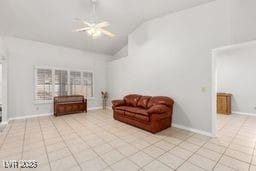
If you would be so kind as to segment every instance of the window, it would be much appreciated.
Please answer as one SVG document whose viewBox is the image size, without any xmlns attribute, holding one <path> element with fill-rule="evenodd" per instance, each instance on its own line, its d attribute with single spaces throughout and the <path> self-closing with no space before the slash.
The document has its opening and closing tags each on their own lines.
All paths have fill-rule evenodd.
<svg viewBox="0 0 256 171">
<path fill-rule="evenodd" d="M 52 100 L 52 70 L 48 69 L 37 69 L 36 76 L 36 88 L 35 86 L 36 92 L 36 100 L 37 100 L 43 101 Z"/>
<path fill-rule="evenodd" d="M 71 71 L 70 74 L 70 94 L 73 95 L 83 95 L 82 91 L 81 78 L 81 72 L 73 71 Z"/>
<path fill-rule="evenodd" d="M 83 72 L 82 80 L 83 84 L 82 91 L 83 93 L 82 94 L 87 97 L 93 97 L 93 73 L 85 72 Z"/>
<path fill-rule="evenodd" d="M 68 71 L 62 70 L 55 70 L 55 74 L 54 91 L 54 95 L 57 96 L 63 96 L 68 95 Z"/>
<path fill-rule="evenodd" d="M 73 70 L 71 71 L 63 69 L 38 68 L 36 68 L 35 85 L 35 96 L 36 102 L 41 103 L 45 103 L 50 102 L 53 98 L 55 96 L 76 95 L 83 95 L 87 98 L 90 98 L 94 96 L 93 90 L 94 91 L 93 85 L 94 87 L 93 78 L 93 73 L 91 72 L 79 71 Z"/>
</svg>

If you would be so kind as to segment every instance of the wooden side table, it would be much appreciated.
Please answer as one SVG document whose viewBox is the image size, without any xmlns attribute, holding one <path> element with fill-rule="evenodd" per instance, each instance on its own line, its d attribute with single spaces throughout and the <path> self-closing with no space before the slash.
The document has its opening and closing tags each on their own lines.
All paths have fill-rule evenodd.
<svg viewBox="0 0 256 171">
<path fill-rule="evenodd" d="M 231 98 L 232 94 L 226 93 L 217 93 L 217 113 L 221 114 L 225 114 L 227 115 L 231 114 Z"/>
</svg>

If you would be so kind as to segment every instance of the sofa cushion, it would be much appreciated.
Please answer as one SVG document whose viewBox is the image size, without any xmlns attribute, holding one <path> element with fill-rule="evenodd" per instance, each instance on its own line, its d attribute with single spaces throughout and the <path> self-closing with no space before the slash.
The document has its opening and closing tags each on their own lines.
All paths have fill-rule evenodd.
<svg viewBox="0 0 256 171">
<path fill-rule="evenodd" d="M 160 104 L 165 105 L 169 107 L 173 105 L 174 102 L 171 98 L 163 96 L 156 96 L 154 97 L 153 97 L 149 100 L 148 105 L 147 107 L 149 108 L 153 106 L 154 105 Z"/>
<path fill-rule="evenodd" d="M 151 97 L 152 96 L 142 96 L 138 102 L 137 106 L 140 107 L 144 108 L 145 109 L 146 109 L 149 101 Z"/>
<path fill-rule="evenodd" d="M 137 114 L 148 116 L 149 115 L 146 109 L 136 107 L 124 106 L 120 106 L 115 108 L 118 110 L 125 111 Z"/>
<path fill-rule="evenodd" d="M 141 95 L 133 94 L 131 94 L 126 96 L 125 95 L 124 100 L 127 106 L 131 106 L 136 107 L 138 102 L 141 97 Z"/>
<path fill-rule="evenodd" d="M 115 110 L 115 114 L 120 115 L 124 115 L 125 111 L 119 110 Z"/>
<path fill-rule="evenodd" d="M 149 122 L 150 118 L 149 120 L 149 116 L 142 115 L 138 114 L 137 115 L 136 113 L 135 118 L 140 121 L 144 121 Z"/>
<path fill-rule="evenodd" d="M 136 114 L 131 112 L 127 112 L 126 110 L 125 115 L 127 117 L 134 118 Z"/>
<path fill-rule="evenodd" d="M 117 110 L 126 111 L 126 108 L 128 108 L 128 106 L 119 106 L 114 108 Z"/>
<path fill-rule="evenodd" d="M 142 115 L 147 116 L 149 115 L 147 111 L 148 110 L 146 110 L 142 108 L 130 107 L 126 109 L 126 111 L 138 114 Z"/>
</svg>

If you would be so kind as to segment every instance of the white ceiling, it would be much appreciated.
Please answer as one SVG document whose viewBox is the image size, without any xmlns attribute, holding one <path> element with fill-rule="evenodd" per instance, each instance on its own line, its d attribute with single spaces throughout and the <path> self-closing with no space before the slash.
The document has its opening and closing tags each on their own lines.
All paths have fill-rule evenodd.
<svg viewBox="0 0 256 171">
<path fill-rule="evenodd" d="M 82 26 L 79 22 L 75 21 L 74 18 L 82 18 L 92 22 L 93 18 L 91 0 L 0 0 L 0 33 L 6 35 L 27 39 L 44 42 L 52 44 L 66 46 L 79 49 L 87 50 L 112 55 L 127 44 L 127 37 L 138 25 L 147 20 L 171 12 L 173 12 L 192 7 L 213 0 L 98 0 L 96 10 L 96 22 L 105 21 L 105 20 L 109 21 L 112 25 L 107 29 L 116 34 L 116 38 L 101 37 L 97 40 L 93 40 L 86 35 L 86 33 L 74 33 L 71 31 Z"/>
</svg>

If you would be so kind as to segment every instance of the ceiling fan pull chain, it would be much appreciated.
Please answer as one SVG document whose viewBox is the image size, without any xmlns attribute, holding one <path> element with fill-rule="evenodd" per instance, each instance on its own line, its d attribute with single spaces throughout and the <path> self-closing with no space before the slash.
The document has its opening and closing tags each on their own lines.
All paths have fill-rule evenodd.
<svg viewBox="0 0 256 171">
<path fill-rule="evenodd" d="M 93 4 L 93 14 L 95 17 L 96 13 L 96 6 L 94 2 Z"/>
<path fill-rule="evenodd" d="M 96 21 L 96 0 L 92 0 L 93 16 L 93 19 L 95 23 Z"/>
</svg>

